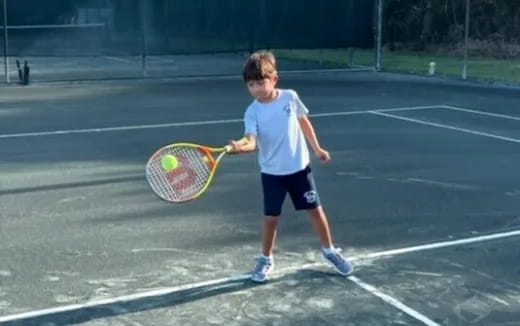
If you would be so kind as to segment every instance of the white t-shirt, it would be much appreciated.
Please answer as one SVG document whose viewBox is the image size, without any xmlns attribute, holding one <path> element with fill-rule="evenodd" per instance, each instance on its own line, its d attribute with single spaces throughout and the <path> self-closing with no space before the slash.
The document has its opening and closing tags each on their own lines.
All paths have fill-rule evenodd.
<svg viewBox="0 0 520 326">
<path fill-rule="evenodd" d="M 268 103 L 262 103 L 256 100 L 251 103 L 247 109 L 244 116 L 245 128 L 245 134 L 251 134 L 256 136 L 258 149 L 258 160 L 261 172 L 274 175 L 286 175 L 294 173 L 304 169 L 309 163 L 309 151 L 302 131 L 299 124 L 298 119 L 308 114 L 308 110 L 299 98 L 297 94 L 294 90 L 288 90 L 278 89 L 278 95 L 276 99 Z"/>
</svg>

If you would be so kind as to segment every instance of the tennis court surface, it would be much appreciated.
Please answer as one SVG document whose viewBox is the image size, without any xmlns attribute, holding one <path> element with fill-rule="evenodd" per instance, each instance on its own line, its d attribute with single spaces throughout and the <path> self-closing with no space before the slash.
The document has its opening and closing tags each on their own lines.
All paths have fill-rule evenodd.
<svg viewBox="0 0 520 326">
<path fill-rule="evenodd" d="M 242 113 L 250 100 L 239 77 L 105 82 L 77 84 L 50 84 L 0 88 L 0 325 L 357 325 L 463 325 L 500 326 L 520 325 L 520 121 L 518 89 L 391 74 L 363 72 L 282 74 L 279 87 L 296 89 L 308 107 L 322 145 L 331 152 L 332 161 L 325 166 L 313 159 L 314 173 L 335 241 L 357 268 L 349 279 L 338 276 L 320 260 L 317 240 L 306 215 L 294 212 L 287 201 L 280 223 L 275 259 L 277 272 L 269 282 L 258 286 L 246 278 L 259 252 L 261 213 L 260 182 L 255 155 L 225 156 L 209 191 L 203 197 L 184 205 L 170 205 L 154 197 L 143 176 L 146 159 L 159 147 L 172 142 L 184 141 L 220 146 L 242 134 Z"/>
</svg>

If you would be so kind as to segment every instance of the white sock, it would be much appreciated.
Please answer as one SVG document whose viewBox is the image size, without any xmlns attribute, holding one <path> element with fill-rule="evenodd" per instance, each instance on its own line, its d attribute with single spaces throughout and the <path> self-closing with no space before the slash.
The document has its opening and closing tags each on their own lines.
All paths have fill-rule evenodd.
<svg viewBox="0 0 520 326">
<path fill-rule="evenodd" d="M 324 253 L 326 254 L 330 254 L 335 252 L 335 248 L 332 246 L 329 248 L 324 247 L 322 248 Z"/>
<path fill-rule="evenodd" d="M 261 257 L 265 259 L 267 259 L 271 261 L 273 261 L 273 255 L 269 256 L 266 256 L 262 254 L 262 256 Z"/>
</svg>

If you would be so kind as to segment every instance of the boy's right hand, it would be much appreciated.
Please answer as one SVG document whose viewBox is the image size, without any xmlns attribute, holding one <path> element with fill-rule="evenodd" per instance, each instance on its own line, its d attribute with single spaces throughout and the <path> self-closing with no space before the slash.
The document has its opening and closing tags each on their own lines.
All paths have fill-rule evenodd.
<svg viewBox="0 0 520 326">
<path fill-rule="evenodd" d="M 229 152 L 230 154 L 239 153 L 240 151 L 240 144 L 239 142 L 234 140 L 230 140 L 228 144 L 231 146 L 231 151 Z"/>
<path fill-rule="evenodd" d="M 249 141 L 246 137 L 244 137 L 238 140 L 231 140 L 229 141 L 229 145 L 232 146 L 232 151 L 231 149 L 230 153 L 238 153 L 242 152 L 242 146 L 248 145 Z"/>
</svg>

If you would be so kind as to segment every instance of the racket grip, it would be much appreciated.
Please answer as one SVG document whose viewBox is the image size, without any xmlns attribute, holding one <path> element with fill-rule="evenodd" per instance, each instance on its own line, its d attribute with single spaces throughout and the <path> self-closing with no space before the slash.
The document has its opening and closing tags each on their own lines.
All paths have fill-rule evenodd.
<svg viewBox="0 0 520 326">
<path fill-rule="evenodd" d="M 227 153 L 231 152 L 233 150 L 233 146 L 231 145 L 227 145 L 224 147 L 224 151 Z"/>
</svg>

